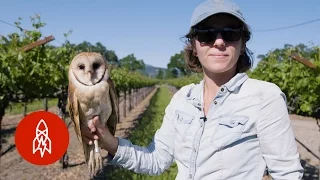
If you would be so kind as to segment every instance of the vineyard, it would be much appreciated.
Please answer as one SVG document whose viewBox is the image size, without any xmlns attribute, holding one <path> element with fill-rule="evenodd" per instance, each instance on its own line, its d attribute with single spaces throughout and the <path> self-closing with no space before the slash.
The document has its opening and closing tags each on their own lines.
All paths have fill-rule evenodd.
<svg viewBox="0 0 320 180">
<path fill-rule="evenodd" d="M 9 34 L 7 37 L 1 36 L 0 43 L 0 89 L 0 119 L 1 121 L 6 109 L 10 104 L 19 102 L 26 103 L 39 99 L 58 98 L 58 103 L 59 115 L 63 118 L 66 114 L 66 105 L 68 84 L 67 77 L 67 71 L 70 62 L 77 52 L 73 46 L 67 41 L 59 47 L 55 47 L 48 45 L 43 45 L 27 50 L 23 48 L 32 43 L 39 40 L 42 36 L 40 30 L 45 24 L 41 22 L 39 17 L 33 17 L 32 22 L 35 30 L 31 31 L 25 31 L 20 34 L 16 33 Z M 145 87 L 151 87 L 157 83 L 157 80 L 146 77 L 138 73 L 132 72 L 126 69 L 116 68 L 111 71 L 111 76 L 115 84 L 119 98 L 122 94 L 125 100 L 128 94 L 129 99 L 137 102 L 137 98 L 141 100 L 142 95 L 146 95 L 147 91 L 144 91 Z M 45 111 L 49 108 L 45 105 Z M 133 94 L 138 94 L 138 96 L 133 96 Z M 132 103 L 130 103 L 130 111 Z M 17 21 L 17 26 L 20 25 Z M 65 34 L 66 38 L 69 35 Z"/>
<path fill-rule="evenodd" d="M 43 39 L 41 29 L 46 25 L 37 17 L 32 17 L 33 31 L 24 30 L 4 36 L 0 36 L 0 136 L 1 140 L 0 153 L 0 158 L 7 163 L 0 173 L 8 179 L 16 179 L 19 175 L 28 174 L 26 179 L 49 179 L 54 176 L 58 179 L 75 178 L 81 174 L 86 177 L 85 167 L 78 143 L 74 134 L 66 106 L 68 84 L 67 70 L 72 59 L 79 51 L 67 39 L 70 33 L 65 34 L 66 40 L 58 47 L 46 43 L 30 48 L 30 44 Z M 183 86 L 192 83 L 198 83 L 202 78 L 202 74 L 192 74 L 177 78 L 159 79 L 148 77 L 136 71 L 110 63 L 112 66 L 111 77 L 114 83 L 119 97 L 120 116 L 118 136 L 127 137 L 136 144 L 144 146 L 150 142 L 153 134 L 160 127 L 165 107 L 169 102 L 173 94 Z M 256 67 L 248 72 L 249 77 L 272 82 L 278 85 L 287 96 L 288 109 L 294 118 L 307 118 L 306 122 L 313 124 L 312 131 L 320 133 L 320 47 L 316 46 L 308 47 L 301 44 L 296 46 L 286 45 L 281 49 L 275 49 L 264 55 L 258 56 L 261 60 Z M 21 119 L 30 112 L 41 109 L 56 113 L 64 120 L 69 129 L 72 142 L 61 162 L 45 168 L 40 169 L 48 174 L 40 175 L 35 172 L 35 168 L 18 157 L 13 140 L 15 128 Z M 319 134 L 300 142 L 303 153 L 307 148 L 306 157 L 311 159 L 303 161 L 310 178 L 317 177 L 319 163 L 320 145 L 317 141 Z M 135 174 L 129 171 L 123 171 L 117 168 L 113 169 L 107 166 L 105 170 L 110 176 L 103 175 L 99 178 L 117 179 L 121 178 L 130 179 L 151 179 L 151 177 Z M 175 165 L 164 174 L 153 179 L 174 179 L 177 170 Z M 295 59 L 293 54 L 300 58 L 304 58 L 313 65 L 311 69 Z M 27 168 L 22 172 L 14 165 L 20 163 Z M 30 108 L 33 103 L 38 105 L 34 108 Z M 19 171 L 18 175 L 13 175 L 15 171 Z M 69 164 L 62 163 L 64 159 Z M 19 110 L 13 114 L 14 109 Z M 16 27 L 20 25 L 18 20 Z M 12 166 L 13 170 L 8 170 Z M 309 146 L 305 146 L 307 142 Z"/>
</svg>

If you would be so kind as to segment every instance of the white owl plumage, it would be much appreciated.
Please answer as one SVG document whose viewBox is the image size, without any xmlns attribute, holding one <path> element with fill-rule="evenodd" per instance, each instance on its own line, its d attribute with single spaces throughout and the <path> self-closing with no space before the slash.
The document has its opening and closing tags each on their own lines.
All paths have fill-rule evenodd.
<svg viewBox="0 0 320 180">
<path fill-rule="evenodd" d="M 68 104 L 70 116 L 74 124 L 75 130 L 79 140 L 83 147 L 85 159 L 85 161 L 88 165 L 90 177 L 92 177 L 97 171 L 102 169 L 102 158 L 100 152 L 100 148 L 96 139 L 93 145 L 89 145 L 82 142 L 81 128 L 86 128 L 89 120 L 95 116 L 99 116 L 99 118 L 105 125 L 113 135 L 115 135 L 116 127 L 119 117 L 118 99 L 115 87 L 110 77 L 110 74 L 107 62 L 101 54 L 92 52 L 82 52 L 75 56 L 71 62 L 68 73 L 69 86 L 68 89 Z"/>
</svg>

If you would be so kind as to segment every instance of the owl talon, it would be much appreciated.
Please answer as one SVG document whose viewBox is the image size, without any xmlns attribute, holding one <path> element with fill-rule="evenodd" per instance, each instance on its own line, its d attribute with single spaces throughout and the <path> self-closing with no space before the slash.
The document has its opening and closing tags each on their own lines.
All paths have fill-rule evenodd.
<svg viewBox="0 0 320 180">
<path fill-rule="evenodd" d="M 95 153 L 95 166 L 96 164 L 95 168 L 96 166 L 95 172 L 97 172 L 97 173 L 102 171 L 102 158 L 100 154 L 101 153 Z"/>
<path fill-rule="evenodd" d="M 94 150 L 92 149 L 91 148 L 90 153 L 88 164 L 89 176 L 92 180 L 94 173 L 95 165 Z"/>
<path fill-rule="evenodd" d="M 100 152 L 100 147 L 98 145 L 98 141 L 96 140 L 94 140 L 94 147 L 95 151 L 94 155 L 95 163 L 96 166 L 94 167 L 96 167 L 95 172 L 97 173 L 102 170 L 102 158 Z"/>
</svg>

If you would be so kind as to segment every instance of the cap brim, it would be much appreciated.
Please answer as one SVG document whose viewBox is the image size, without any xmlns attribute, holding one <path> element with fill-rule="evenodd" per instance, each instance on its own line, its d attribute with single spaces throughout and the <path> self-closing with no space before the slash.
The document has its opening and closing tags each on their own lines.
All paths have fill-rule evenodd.
<svg viewBox="0 0 320 180">
<path fill-rule="evenodd" d="M 242 23 L 246 24 L 245 20 L 240 16 L 239 15 L 229 11 L 218 11 L 220 12 L 216 12 L 206 13 L 200 16 L 199 17 L 198 19 L 192 22 L 191 22 L 190 26 L 192 27 L 198 24 L 209 17 L 213 15 L 225 13 L 223 14 L 229 14 L 235 17 L 241 21 Z"/>
</svg>

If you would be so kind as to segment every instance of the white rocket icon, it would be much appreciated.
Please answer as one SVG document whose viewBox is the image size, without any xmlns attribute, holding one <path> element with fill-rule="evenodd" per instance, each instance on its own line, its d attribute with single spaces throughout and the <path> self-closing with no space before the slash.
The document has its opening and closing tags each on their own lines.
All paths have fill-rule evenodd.
<svg viewBox="0 0 320 180">
<path fill-rule="evenodd" d="M 33 154 L 34 154 L 39 150 L 41 155 L 41 159 L 44 155 L 45 151 L 47 151 L 50 155 L 51 153 L 51 141 L 48 135 L 48 129 L 47 125 L 43 119 L 41 119 L 38 124 L 36 128 L 36 135 L 33 141 Z M 44 130 L 40 130 L 39 128 L 42 124 L 43 125 L 45 129 Z"/>
</svg>

